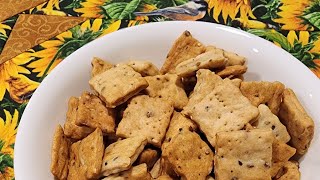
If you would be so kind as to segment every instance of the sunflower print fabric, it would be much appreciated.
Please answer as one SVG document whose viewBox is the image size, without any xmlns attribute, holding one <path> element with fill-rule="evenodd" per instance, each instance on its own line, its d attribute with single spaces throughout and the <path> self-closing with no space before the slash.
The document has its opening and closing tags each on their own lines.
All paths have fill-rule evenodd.
<svg viewBox="0 0 320 180">
<path fill-rule="evenodd" d="M 97 38 L 120 29 L 147 23 L 180 20 L 194 20 L 218 23 L 238 28 L 266 39 L 290 53 L 310 69 L 316 76 L 320 77 L 320 0 L 194 0 L 49 0 L 19 14 L 31 14 L 83 17 L 88 18 L 84 22 L 56 36 L 37 45 L 0 65 L 0 179 L 9 180 L 14 179 L 13 160 L 14 144 L 20 118 L 30 98 L 45 77 L 64 59 L 79 48 Z M 0 23 L 0 53 L 13 30 L 19 15 L 14 15 Z M 179 7 L 195 7 L 195 10 L 184 14 L 179 13 Z M 171 14 L 167 12 L 176 12 Z"/>
</svg>

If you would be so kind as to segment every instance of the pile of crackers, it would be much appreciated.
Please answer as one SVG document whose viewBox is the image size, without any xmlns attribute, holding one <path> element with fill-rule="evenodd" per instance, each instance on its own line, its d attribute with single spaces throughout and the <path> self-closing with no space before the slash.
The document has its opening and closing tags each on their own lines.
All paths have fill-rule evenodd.
<svg viewBox="0 0 320 180">
<path fill-rule="evenodd" d="M 52 149 L 51 173 L 58 179 L 79 180 L 95 179 L 114 180 L 130 179 L 134 180 L 169 179 L 204 180 L 210 179 L 225 180 L 292 180 L 301 179 L 297 159 L 306 153 L 314 134 L 314 122 L 304 109 L 293 91 L 279 82 L 253 81 L 243 81 L 243 75 L 247 69 L 245 58 L 234 53 L 212 46 L 205 46 L 195 38 L 186 30 L 174 43 L 160 71 L 149 61 L 130 61 L 115 65 L 97 58 L 93 58 L 90 85 L 93 92 L 83 92 L 80 97 L 70 97 L 64 127 L 59 125 L 55 132 Z"/>
</svg>

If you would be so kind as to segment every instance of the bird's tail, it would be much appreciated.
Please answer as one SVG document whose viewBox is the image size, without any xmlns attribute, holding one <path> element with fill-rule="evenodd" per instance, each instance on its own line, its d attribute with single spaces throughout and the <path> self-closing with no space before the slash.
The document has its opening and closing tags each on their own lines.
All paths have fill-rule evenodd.
<svg viewBox="0 0 320 180">
<path fill-rule="evenodd" d="M 147 12 L 134 12 L 133 14 L 136 16 L 151 16 L 162 15 L 162 12 L 158 10 L 153 10 L 155 11 Z"/>
</svg>

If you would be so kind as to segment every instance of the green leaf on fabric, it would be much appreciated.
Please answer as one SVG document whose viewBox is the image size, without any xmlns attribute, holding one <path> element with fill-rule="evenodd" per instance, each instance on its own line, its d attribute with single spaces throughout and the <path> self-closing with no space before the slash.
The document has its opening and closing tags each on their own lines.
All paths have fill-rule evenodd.
<svg viewBox="0 0 320 180">
<path fill-rule="evenodd" d="M 13 159 L 9 156 L 11 155 L 7 154 L 0 153 L 0 172 L 3 173 L 4 173 L 6 167 L 10 167 L 13 168 Z"/>
<path fill-rule="evenodd" d="M 319 29 L 320 29 L 320 12 L 314 12 L 301 16 L 311 24 Z"/>
<path fill-rule="evenodd" d="M 123 19 L 129 16 L 136 10 L 139 5 L 141 1 L 142 0 L 132 0 L 131 2 L 127 4 L 125 8 L 121 13 L 119 17 L 119 19 Z"/>
<path fill-rule="evenodd" d="M 282 48 L 290 52 L 291 46 L 289 42 L 285 36 L 280 33 L 276 31 L 272 31 L 268 29 L 250 29 L 246 32 L 248 32 L 261 37 L 264 37 L 269 40 L 276 42 L 280 44 Z"/>
<path fill-rule="evenodd" d="M 111 19 L 123 19 L 128 18 L 130 19 L 132 14 L 137 8 L 141 2 L 141 0 L 131 0 L 133 1 L 125 2 L 112 2 L 112 1 L 103 6 L 102 7 Z"/>
<path fill-rule="evenodd" d="M 0 141 L 0 151 L 1 151 L 5 143 L 1 140 Z"/>
</svg>

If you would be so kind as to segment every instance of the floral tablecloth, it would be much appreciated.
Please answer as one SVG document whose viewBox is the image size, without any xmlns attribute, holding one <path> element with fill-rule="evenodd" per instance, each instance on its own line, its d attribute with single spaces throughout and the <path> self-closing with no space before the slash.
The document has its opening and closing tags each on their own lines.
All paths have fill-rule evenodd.
<svg viewBox="0 0 320 180">
<path fill-rule="evenodd" d="M 193 0 L 194 3 L 203 5 L 206 7 L 187 11 L 188 16 L 177 16 L 159 13 L 164 11 L 158 10 L 170 7 L 176 8 L 182 5 L 190 4 L 190 0 L 19 0 L 2 0 L 0 4 L 0 126 L 0 179 L 14 179 L 13 162 L 13 156 L 15 140 L 20 118 L 30 98 L 46 75 L 70 54 L 87 43 L 106 34 L 125 28 L 146 23 L 173 20 L 197 20 L 223 24 L 239 28 L 273 42 L 293 55 L 309 68 L 316 76 L 320 77 L 320 0 Z M 135 12 L 153 12 L 148 16 L 144 15 L 138 16 Z M 198 13 L 197 17 L 192 15 Z"/>
</svg>

